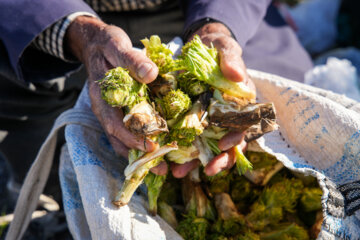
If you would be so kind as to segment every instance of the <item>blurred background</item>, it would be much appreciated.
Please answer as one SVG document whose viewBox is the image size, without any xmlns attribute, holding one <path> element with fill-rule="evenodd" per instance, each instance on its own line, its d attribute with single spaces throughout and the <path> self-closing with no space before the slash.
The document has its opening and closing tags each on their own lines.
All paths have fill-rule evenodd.
<svg viewBox="0 0 360 240">
<path fill-rule="evenodd" d="M 297 34 L 299 40 L 312 57 L 315 67 L 305 74 L 305 83 L 318 87 L 330 90 L 346 96 L 355 100 L 360 101 L 360 82 L 359 78 L 360 68 L 360 16 L 358 13 L 360 9 L 360 1 L 356 0 L 276 0 L 275 3 L 284 18 Z"/>
</svg>

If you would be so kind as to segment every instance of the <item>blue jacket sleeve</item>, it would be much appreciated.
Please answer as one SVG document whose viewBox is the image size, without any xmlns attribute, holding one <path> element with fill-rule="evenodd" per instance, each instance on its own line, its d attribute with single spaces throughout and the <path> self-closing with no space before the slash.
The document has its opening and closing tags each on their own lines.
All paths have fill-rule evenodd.
<svg viewBox="0 0 360 240">
<path fill-rule="evenodd" d="M 210 18 L 223 23 L 230 29 L 238 42 L 239 42 L 240 46 L 245 46 L 246 42 L 255 34 L 266 13 L 267 9 L 271 2 L 271 0 L 188 0 L 185 6 L 185 29 L 189 28 L 194 23 L 205 18 Z"/>
<path fill-rule="evenodd" d="M 81 11 L 96 14 L 84 1 L 80 0 L 0 0 L 0 39 L 6 47 L 11 65 L 19 77 L 22 78 L 22 72 L 20 58 L 28 45 L 32 42 L 35 37 L 52 24 L 64 17 L 72 13 Z"/>
</svg>

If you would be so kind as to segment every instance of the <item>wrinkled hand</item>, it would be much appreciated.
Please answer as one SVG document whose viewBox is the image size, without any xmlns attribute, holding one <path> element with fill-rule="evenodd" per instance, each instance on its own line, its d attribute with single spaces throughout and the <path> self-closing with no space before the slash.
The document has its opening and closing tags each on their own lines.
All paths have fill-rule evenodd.
<svg viewBox="0 0 360 240">
<path fill-rule="evenodd" d="M 120 66 L 128 69 L 131 75 L 138 81 L 144 83 L 148 83 L 154 80 L 158 74 L 158 68 L 144 53 L 133 49 L 131 41 L 125 32 L 121 29 L 117 27 L 108 25 L 95 18 L 82 16 L 77 18 L 70 24 L 65 37 L 66 45 L 69 51 L 86 66 L 88 74 L 89 94 L 91 99 L 92 109 L 105 131 L 112 146 L 117 154 L 127 157 L 129 148 L 135 148 L 144 151 L 153 151 L 156 147 L 157 143 L 135 136 L 124 126 L 123 119 L 124 115 L 121 109 L 112 107 L 105 102 L 101 97 L 100 87 L 95 81 L 101 79 L 108 70 L 115 67 Z"/>
<path fill-rule="evenodd" d="M 201 39 L 205 44 L 209 45 L 212 43 L 219 53 L 221 70 L 226 78 L 232 81 L 246 83 L 251 89 L 255 90 L 255 86 L 246 73 L 246 68 L 242 58 L 242 50 L 238 43 L 231 37 L 231 33 L 227 28 L 227 27 L 220 23 L 209 23 L 198 30 L 195 34 L 199 35 Z M 205 168 L 205 173 L 210 176 L 214 175 L 223 170 L 231 168 L 235 163 L 234 146 L 240 144 L 244 151 L 246 147 L 246 143 L 244 140 L 244 134 L 239 132 L 230 132 L 219 141 L 219 147 L 223 152 L 214 158 Z M 173 163 L 171 167 L 174 176 L 179 178 L 186 176 L 187 173 L 195 168 L 200 164 L 199 160 L 194 160 L 192 161 L 181 165 Z"/>
<path fill-rule="evenodd" d="M 84 64 L 87 70 L 89 79 L 89 92 L 92 105 L 92 109 L 105 131 L 112 146 L 117 154 L 127 157 L 129 148 L 134 148 L 144 151 L 153 151 L 158 145 L 150 140 L 138 137 L 132 134 L 123 124 L 123 113 L 121 109 L 112 107 L 103 100 L 101 98 L 100 88 L 95 81 L 103 78 L 105 72 L 112 68 L 120 66 L 128 69 L 131 75 L 138 81 L 144 83 L 149 83 L 155 80 L 158 73 L 158 69 L 154 63 L 143 53 L 133 49 L 130 39 L 124 31 L 117 27 L 108 25 L 97 19 L 91 17 L 81 16 L 70 24 L 65 37 L 65 43 L 68 51 Z M 231 34 L 225 26 L 219 23 L 209 23 L 194 33 L 199 35 L 204 43 L 208 44 L 212 43 L 218 49 L 220 56 L 220 64 L 222 72 L 229 80 L 236 81 L 242 81 L 246 83 L 254 89 L 254 85 L 249 79 L 246 73 L 246 69 L 241 57 L 242 52 L 241 48 L 238 44 L 231 36 Z M 233 146 L 240 144 L 245 148 L 244 136 L 242 133 L 230 132 L 219 141 L 219 148 L 224 152 L 217 156 L 206 166 L 205 171 L 206 175 L 214 175 L 224 169 L 231 168 L 235 162 Z M 195 160 L 181 165 L 175 164 L 171 165 L 172 172 L 175 177 L 183 177 L 190 171 L 199 165 L 199 161 Z M 166 174 L 168 165 L 164 162 L 151 170 L 157 174 Z"/>
</svg>

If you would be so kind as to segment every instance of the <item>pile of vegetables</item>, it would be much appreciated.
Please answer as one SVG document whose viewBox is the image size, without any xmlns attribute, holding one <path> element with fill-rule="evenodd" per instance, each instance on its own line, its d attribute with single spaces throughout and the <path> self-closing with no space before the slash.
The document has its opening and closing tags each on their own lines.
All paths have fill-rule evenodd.
<svg viewBox="0 0 360 240">
<path fill-rule="evenodd" d="M 319 188 L 304 183 L 300 180 L 282 173 L 283 165 L 269 155 L 252 152 L 243 153 L 240 146 L 234 146 L 236 161 L 234 169 L 225 170 L 213 177 L 206 176 L 202 170 L 221 151 L 218 147 L 218 141 L 230 131 L 245 132 L 247 143 L 267 133 L 277 129 L 275 110 L 272 103 L 256 103 L 254 91 L 241 82 L 234 82 L 225 78 L 220 69 L 218 52 L 213 46 L 209 47 L 203 44 L 198 36 L 183 46 L 181 55 L 175 59 L 172 52 L 160 40 L 157 35 L 143 40 L 147 56 L 159 67 L 159 75 L 155 81 L 147 85 L 138 82 L 131 77 L 126 69 L 118 67 L 107 72 L 104 78 L 99 81 L 103 99 L 112 106 L 121 108 L 125 115 L 123 121 L 125 125 L 133 134 L 158 143 L 157 149 L 152 152 L 145 152 L 135 149 L 129 149 L 129 164 L 125 170 L 125 182 L 113 202 L 118 207 L 126 205 L 140 184 L 144 181 L 148 190 L 149 212 L 154 215 L 159 214 L 186 239 L 309 239 L 308 233 L 302 219 L 306 219 L 309 211 L 312 218 L 316 218 L 315 212 L 321 209 Z M 169 174 L 161 177 L 148 171 L 163 161 L 183 163 L 199 159 L 202 165 L 190 173 L 182 180 L 177 180 Z M 303 209 L 304 216 L 297 216 L 296 211 L 299 206 Z M 314 198 L 313 190 L 317 194 Z"/>
<path fill-rule="evenodd" d="M 158 214 L 174 228 L 184 239 L 235 240 L 291 240 L 299 240 L 316 239 L 323 221 L 321 200 L 322 192 L 315 178 L 311 177 L 297 176 L 277 161 L 275 157 L 265 153 L 247 151 L 245 155 L 253 165 L 253 171 L 256 176 L 259 172 L 263 172 L 261 184 L 251 181 L 248 174 L 240 175 L 236 168 L 223 171 L 212 177 L 207 176 L 201 171 L 197 180 L 191 173 L 181 180 L 168 176 L 157 198 L 158 208 Z M 149 194 L 149 203 L 156 201 L 153 195 Z M 272 171 L 277 168 L 281 169 L 273 175 Z"/>
</svg>

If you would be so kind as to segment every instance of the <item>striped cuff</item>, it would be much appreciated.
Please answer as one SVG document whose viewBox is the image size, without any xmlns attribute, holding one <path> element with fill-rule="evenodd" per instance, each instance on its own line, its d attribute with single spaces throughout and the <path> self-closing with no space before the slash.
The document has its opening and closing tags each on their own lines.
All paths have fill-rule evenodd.
<svg viewBox="0 0 360 240">
<path fill-rule="evenodd" d="M 70 24 L 76 17 L 81 16 L 89 16 L 97 18 L 98 17 L 87 12 L 75 12 L 62 19 L 55 23 L 45 30 L 33 40 L 32 45 L 38 49 L 53 56 L 57 57 L 67 62 L 74 62 L 74 59 L 68 56 L 65 56 L 63 42 L 64 44 L 64 37 L 67 29 Z"/>
</svg>

